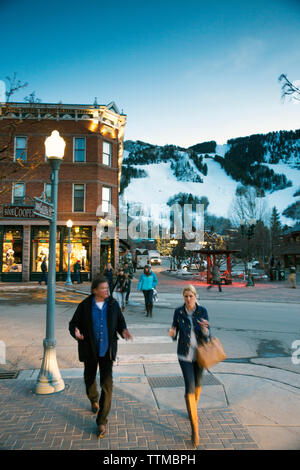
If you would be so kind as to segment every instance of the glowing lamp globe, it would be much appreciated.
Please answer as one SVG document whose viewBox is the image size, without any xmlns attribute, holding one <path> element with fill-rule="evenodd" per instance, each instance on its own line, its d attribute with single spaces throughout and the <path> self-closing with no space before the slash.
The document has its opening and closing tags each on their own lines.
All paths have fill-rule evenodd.
<svg viewBox="0 0 300 470">
<path fill-rule="evenodd" d="M 66 144 L 64 140 L 59 134 L 58 130 L 54 130 L 49 137 L 45 139 L 46 157 L 49 159 L 58 159 L 62 160 L 64 155 L 65 146 Z"/>
</svg>

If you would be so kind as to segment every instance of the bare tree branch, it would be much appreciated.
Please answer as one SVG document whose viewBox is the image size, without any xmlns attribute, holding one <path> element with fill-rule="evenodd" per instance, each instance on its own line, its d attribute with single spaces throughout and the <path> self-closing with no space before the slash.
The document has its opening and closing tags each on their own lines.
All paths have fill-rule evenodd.
<svg viewBox="0 0 300 470">
<path fill-rule="evenodd" d="M 282 84 L 282 88 L 281 86 L 282 92 L 282 99 L 285 99 L 286 96 L 292 96 L 294 100 L 300 101 L 300 89 L 296 86 L 288 79 L 286 74 L 281 74 L 278 79 Z"/>
</svg>

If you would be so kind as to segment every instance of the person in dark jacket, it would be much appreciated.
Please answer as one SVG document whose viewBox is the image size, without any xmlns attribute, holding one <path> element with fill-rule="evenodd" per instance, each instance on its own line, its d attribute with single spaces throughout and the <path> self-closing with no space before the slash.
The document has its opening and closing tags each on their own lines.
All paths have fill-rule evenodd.
<svg viewBox="0 0 300 470">
<path fill-rule="evenodd" d="M 123 268 L 118 269 L 118 274 L 116 280 L 114 284 L 113 289 L 116 293 L 117 300 L 122 311 L 126 310 L 125 309 L 125 295 L 127 291 L 127 275 L 125 275 Z"/>
<path fill-rule="evenodd" d="M 80 260 L 76 260 L 78 261 L 75 263 L 73 268 L 75 277 L 75 282 L 76 280 L 78 284 L 81 283 L 81 277 L 80 273 L 81 269 Z"/>
<path fill-rule="evenodd" d="M 98 437 L 103 438 L 106 432 L 107 417 L 111 407 L 113 385 L 112 372 L 113 361 L 116 359 L 118 334 L 123 338 L 127 340 L 132 338 L 127 328 L 125 320 L 117 301 L 109 295 L 109 287 L 107 281 L 104 277 L 98 277 L 92 281 L 91 288 L 91 295 L 89 296 L 79 304 L 69 324 L 69 332 L 78 342 L 78 347 L 79 361 L 84 362 L 84 378 L 86 389 L 86 393 L 91 403 L 92 411 L 97 414 L 96 422 L 98 426 Z M 96 376 L 99 364 L 101 393 L 99 404 L 98 403 L 99 394 L 97 389 Z"/>
<path fill-rule="evenodd" d="M 197 303 L 197 295 L 196 290 L 193 285 L 188 285 L 183 289 L 184 305 L 175 309 L 172 325 L 169 331 L 169 335 L 175 340 L 179 337 L 177 351 L 179 363 L 183 374 L 185 385 L 185 400 L 192 431 L 192 442 L 196 447 L 199 443 L 197 406 L 202 388 L 202 383 L 203 369 L 197 364 L 197 346 L 209 339 L 209 326 L 207 310 Z"/>
<path fill-rule="evenodd" d="M 112 268 L 111 263 L 107 263 L 107 266 L 104 272 L 104 275 L 109 285 L 110 293 L 110 295 L 112 295 L 113 289 L 113 276 L 114 272 Z"/>
<path fill-rule="evenodd" d="M 125 263 L 124 266 L 124 273 L 127 277 L 127 289 L 125 299 L 126 305 L 128 304 L 130 292 L 131 292 L 131 281 L 133 278 L 133 270 L 132 266 L 127 263 Z"/>
<path fill-rule="evenodd" d="M 43 281 L 44 281 L 46 286 L 47 284 L 47 260 L 45 256 L 41 264 L 42 277 L 40 281 L 39 282 L 40 286 Z"/>
</svg>

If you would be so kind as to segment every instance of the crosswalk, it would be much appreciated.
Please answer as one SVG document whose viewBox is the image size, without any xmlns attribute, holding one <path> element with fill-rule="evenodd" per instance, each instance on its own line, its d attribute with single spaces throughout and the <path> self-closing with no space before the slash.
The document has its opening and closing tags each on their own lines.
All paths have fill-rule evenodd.
<svg viewBox="0 0 300 470">
<path fill-rule="evenodd" d="M 176 345 L 168 334 L 169 324 L 155 323 L 128 323 L 128 328 L 133 337 L 133 341 L 127 341 L 123 339 L 119 339 L 119 346 L 118 351 L 117 364 L 171 363 L 177 362 Z"/>
</svg>

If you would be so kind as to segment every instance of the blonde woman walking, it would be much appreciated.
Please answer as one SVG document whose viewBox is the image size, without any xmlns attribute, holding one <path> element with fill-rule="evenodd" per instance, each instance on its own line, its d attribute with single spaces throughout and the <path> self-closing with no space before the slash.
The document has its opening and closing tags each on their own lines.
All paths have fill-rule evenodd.
<svg viewBox="0 0 300 470">
<path fill-rule="evenodd" d="M 207 310 L 197 303 L 197 292 L 193 285 L 189 285 L 184 288 L 183 292 L 184 304 L 180 307 L 175 309 L 172 326 L 169 330 L 169 335 L 175 340 L 179 337 L 177 351 L 179 363 L 183 374 L 185 385 L 185 399 L 192 432 L 192 442 L 196 447 L 199 443 L 197 403 L 198 403 L 202 387 L 203 368 L 198 365 L 196 350 L 198 345 L 209 339 L 209 327 Z"/>
</svg>

